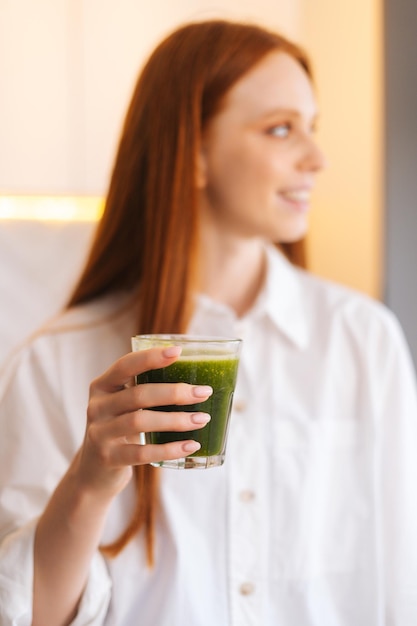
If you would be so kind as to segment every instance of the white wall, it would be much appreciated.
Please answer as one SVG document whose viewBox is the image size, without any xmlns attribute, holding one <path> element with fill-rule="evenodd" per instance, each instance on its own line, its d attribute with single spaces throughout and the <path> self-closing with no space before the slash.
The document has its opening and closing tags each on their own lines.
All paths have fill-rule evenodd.
<svg viewBox="0 0 417 626">
<path fill-rule="evenodd" d="M 62 0 L 35 1 L 27 0 L 0 0 L 0 186 L 2 192 L 10 190 L 19 193 L 44 190 L 63 190 L 69 179 L 69 160 L 68 145 L 70 137 L 70 103 L 67 64 L 67 38 L 66 33 L 67 3 Z"/>
</svg>

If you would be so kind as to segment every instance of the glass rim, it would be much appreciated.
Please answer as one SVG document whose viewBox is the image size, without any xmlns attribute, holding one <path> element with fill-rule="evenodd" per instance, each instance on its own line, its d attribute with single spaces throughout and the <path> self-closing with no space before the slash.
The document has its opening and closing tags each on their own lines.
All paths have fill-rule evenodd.
<svg viewBox="0 0 417 626">
<path fill-rule="evenodd" d="M 141 340 L 141 339 L 149 341 L 159 340 L 164 341 L 180 341 L 184 343 L 239 343 L 243 342 L 242 338 L 234 337 L 220 336 L 200 335 L 168 333 L 150 333 L 146 334 L 141 334 L 132 336 L 132 340 Z"/>
</svg>

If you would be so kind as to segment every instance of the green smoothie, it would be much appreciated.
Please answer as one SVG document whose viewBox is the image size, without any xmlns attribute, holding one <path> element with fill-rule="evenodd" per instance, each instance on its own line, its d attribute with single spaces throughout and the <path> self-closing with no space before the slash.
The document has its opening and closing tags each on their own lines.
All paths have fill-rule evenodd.
<svg viewBox="0 0 417 626">
<path fill-rule="evenodd" d="M 197 441 L 201 444 L 201 448 L 191 456 L 207 457 L 221 454 L 224 450 L 227 436 L 227 427 L 237 375 L 238 365 L 238 359 L 228 354 L 216 354 L 205 356 L 185 356 L 166 368 L 151 370 L 137 376 L 137 383 L 159 383 L 186 382 L 191 384 L 208 385 L 213 388 L 213 393 L 206 401 L 190 405 L 183 406 L 171 405 L 152 408 L 153 410 L 170 411 L 206 412 L 212 416 L 209 423 L 201 429 L 184 432 L 164 432 L 146 433 L 146 443 L 159 444 L 181 440 L 192 439 Z"/>
</svg>

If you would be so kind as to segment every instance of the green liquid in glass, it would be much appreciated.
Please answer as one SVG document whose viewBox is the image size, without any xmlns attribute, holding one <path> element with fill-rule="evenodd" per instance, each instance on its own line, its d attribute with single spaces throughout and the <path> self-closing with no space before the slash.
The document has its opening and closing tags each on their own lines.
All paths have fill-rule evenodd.
<svg viewBox="0 0 417 626">
<path fill-rule="evenodd" d="M 212 416 L 209 423 L 201 429 L 184 432 L 175 432 L 171 431 L 146 433 L 146 443 L 159 444 L 181 440 L 192 439 L 199 442 L 202 446 L 198 451 L 190 456 L 196 456 L 203 457 L 219 455 L 224 451 L 226 441 L 228 420 L 232 404 L 233 394 L 237 377 L 238 359 L 228 356 L 213 355 L 208 357 L 186 357 L 182 358 L 166 368 L 148 371 L 136 377 L 137 383 L 166 383 L 185 382 L 196 385 L 210 385 L 213 389 L 213 393 L 206 401 L 189 405 L 181 406 L 173 405 L 153 407 L 153 410 L 168 411 L 206 412 Z"/>
</svg>

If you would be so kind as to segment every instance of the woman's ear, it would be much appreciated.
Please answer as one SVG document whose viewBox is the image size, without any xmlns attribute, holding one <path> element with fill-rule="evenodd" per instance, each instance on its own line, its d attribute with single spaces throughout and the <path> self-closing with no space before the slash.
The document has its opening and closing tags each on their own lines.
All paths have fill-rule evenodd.
<svg viewBox="0 0 417 626">
<path fill-rule="evenodd" d="M 203 148 L 200 148 L 197 157 L 196 162 L 195 183 L 197 190 L 202 190 L 206 188 L 207 182 L 207 160 Z"/>
</svg>

